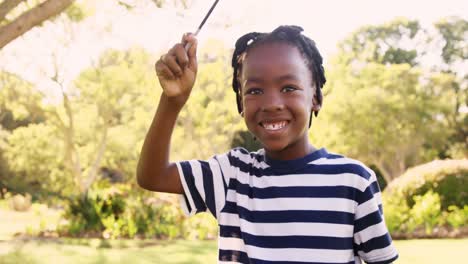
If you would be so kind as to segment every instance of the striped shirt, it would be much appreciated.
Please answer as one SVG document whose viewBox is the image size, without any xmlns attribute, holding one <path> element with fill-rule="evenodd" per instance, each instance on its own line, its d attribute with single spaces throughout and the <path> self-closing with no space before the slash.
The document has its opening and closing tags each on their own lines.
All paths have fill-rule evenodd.
<svg viewBox="0 0 468 264">
<path fill-rule="evenodd" d="M 217 219 L 219 226 L 219 263 L 331 263 L 350 264 L 361 263 L 361 259 L 368 263 L 391 263 L 398 257 L 385 224 L 382 210 L 380 189 L 374 172 L 358 161 L 334 154 L 329 153 L 323 148 L 299 159 L 286 161 L 274 160 L 267 157 L 263 149 L 256 152 L 249 152 L 242 148 L 236 148 L 224 154 L 217 155 L 206 161 L 195 160 L 178 162 L 177 165 L 184 191 L 182 205 L 188 215 L 208 211 Z"/>
</svg>

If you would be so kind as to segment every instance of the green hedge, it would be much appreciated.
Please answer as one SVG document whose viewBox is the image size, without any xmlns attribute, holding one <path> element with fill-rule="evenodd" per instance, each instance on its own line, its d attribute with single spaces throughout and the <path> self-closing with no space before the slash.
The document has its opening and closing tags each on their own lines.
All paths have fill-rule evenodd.
<svg viewBox="0 0 468 264">
<path fill-rule="evenodd" d="M 97 187 L 90 190 L 85 198 L 78 197 L 70 198 L 64 215 L 67 224 L 59 227 L 59 233 L 63 236 L 87 236 L 109 238 L 170 238 L 206 239 L 215 238 L 217 233 L 217 226 L 213 217 L 208 214 L 200 214 L 194 217 L 186 218 L 180 209 L 177 195 L 146 192 L 135 186 L 125 185 L 113 185 L 115 186 Z"/>
<path fill-rule="evenodd" d="M 383 199 L 386 223 L 390 231 L 393 235 L 398 237 L 445 236 L 452 236 L 463 235 L 468 224 L 468 160 L 438 160 L 409 169 L 403 175 L 391 182 L 383 193 Z"/>
</svg>

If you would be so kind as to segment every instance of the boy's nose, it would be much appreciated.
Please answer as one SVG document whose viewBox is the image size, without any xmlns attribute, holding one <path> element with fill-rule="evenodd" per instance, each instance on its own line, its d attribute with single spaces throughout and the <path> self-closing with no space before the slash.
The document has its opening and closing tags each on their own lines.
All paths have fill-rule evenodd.
<svg viewBox="0 0 468 264">
<path fill-rule="evenodd" d="M 284 109 L 284 103 L 280 95 L 272 93 L 265 97 L 265 99 L 262 103 L 262 111 L 272 112 L 276 111 L 280 111 Z"/>
</svg>

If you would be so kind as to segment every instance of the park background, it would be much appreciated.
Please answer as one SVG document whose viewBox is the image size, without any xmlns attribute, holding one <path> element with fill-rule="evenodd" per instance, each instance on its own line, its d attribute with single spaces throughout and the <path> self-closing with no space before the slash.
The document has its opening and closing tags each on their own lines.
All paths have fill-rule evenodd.
<svg viewBox="0 0 468 264">
<path fill-rule="evenodd" d="M 0 263 L 215 263 L 217 254 L 216 245 L 217 226 L 213 218 L 206 213 L 187 219 L 178 208 L 178 196 L 147 192 L 138 187 L 135 180 L 136 165 L 143 140 L 155 110 L 161 90 L 154 74 L 154 62 L 186 32 L 194 31 L 213 2 L 198 0 L 86 0 L 76 1 L 2 0 L 0 4 Z M 468 4 L 464 1 L 374 1 L 366 0 L 344 1 L 221 1 L 199 35 L 199 72 L 191 98 L 179 118 L 173 138 L 171 158 L 175 160 L 198 158 L 204 159 L 238 145 L 251 149 L 257 148 L 236 110 L 235 97 L 230 85 L 232 75 L 230 61 L 235 40 L 244 33 L 252 31 L 270 31 L 281 24 L 300 24 L 315 42 L 324 57 L 327 80 L 322 111 L 310 130 L 310 137 L 314 145 L 361 160 L 377 172 L 382 191 L 386 221 L 400 255 L 399 263 L 460 263 L 468 258 L 468 102 L 467 90 L 468 78 Z"/>
</svg>

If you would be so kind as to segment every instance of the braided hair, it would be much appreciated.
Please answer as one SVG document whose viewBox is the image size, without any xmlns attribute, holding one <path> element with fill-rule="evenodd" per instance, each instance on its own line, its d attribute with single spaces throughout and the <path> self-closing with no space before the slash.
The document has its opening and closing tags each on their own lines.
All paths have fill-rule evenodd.
<svg viewBox="0 0 468 264">
<path fill-rule="evenodd" d="M 232 59 L 233 75 L 232 86 L 236 96 L 238 112 L 242 114 L 241 85 L 239 81 L 242 70 L 242 64 L 249 50 L 256 46 L 267 43 L 282 42 L 296 46 L 304 59 L 306 64 L 310 70 L 312 79 L 315 85 L 315 93 L 319 104 L 322 105 L 322 94 L 321 89 L 326 81 L 324 73 L 323 60 L 313 40 L 302 34 L 303 29 L 298 26 L 280 26 L 270 33 L 266 33 L 252 32 L 244 35 L 236 41 L 235 48 Z M 318 111 L 314 111 L 315 116 L 318 116 Z M 312 115 L 311 113 L 309 124 L 310 127 Z"/>
</svg>

